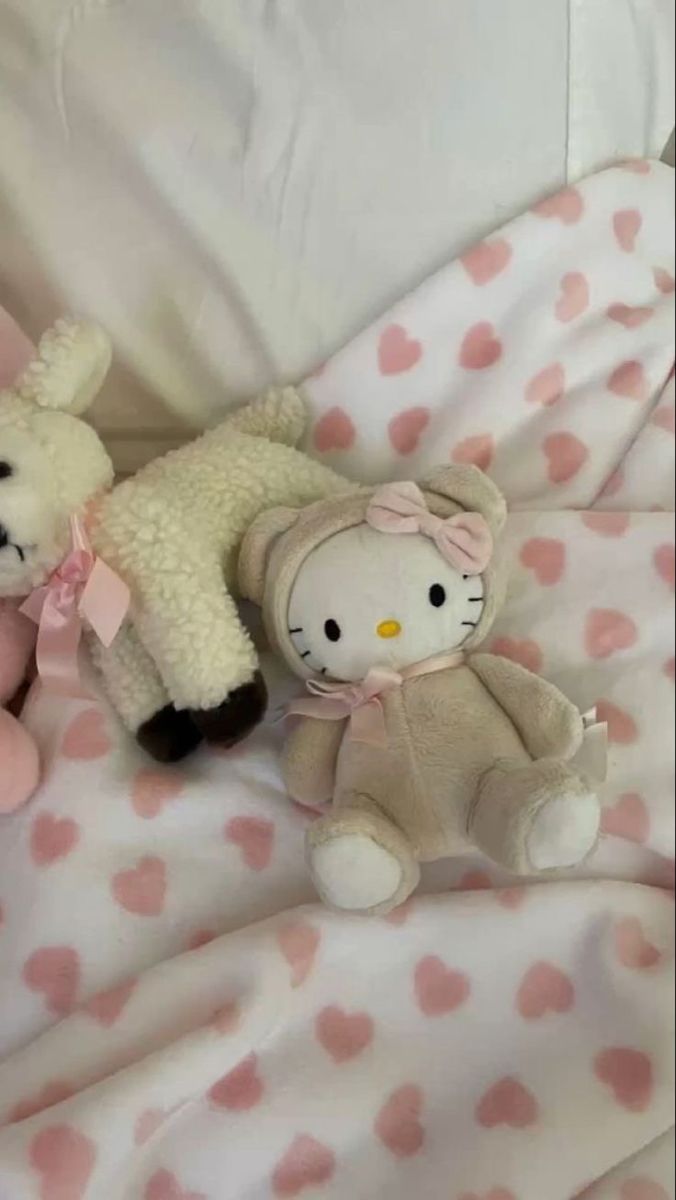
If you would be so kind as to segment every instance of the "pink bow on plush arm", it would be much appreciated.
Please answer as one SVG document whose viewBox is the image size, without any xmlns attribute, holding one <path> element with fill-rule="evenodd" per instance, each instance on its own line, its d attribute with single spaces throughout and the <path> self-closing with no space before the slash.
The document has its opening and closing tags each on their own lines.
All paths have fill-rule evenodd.
<svg viewBox="0 0 676 1200">
<path fill-rule="evenodd" d="M 38 626 L 36 657 L 39 676 L 47 688 L 64 696 L 79 698 L 83 696 L 78 665 L 78 654 L 84 618 L 105 647 L 111 645 L 121 626 L 129 608 L 130 594 L 126 584 L 110 567 L 94 554 L 81 520 L 75 516 L 71 520 L 72 548 L 65 560 L 44 586 L 37 589 L 30 595 L 20 610 Z"/>
<path fill-rule="evenodd" d="M 432 539 L 443 556 L 456 570 L 467 575 L 479 575 L 487 568 L 493 551 L 493 538 L 485 518 L 477 512 L 461 512 L 447 519 L 439 517 L 430 512 L 421 489 L 413 482 L 385 484 L 376 491 L 367 511 L 366 519 L 368 524 L 379 532 L 407 534 L 420 533 Z"/>
</svg>

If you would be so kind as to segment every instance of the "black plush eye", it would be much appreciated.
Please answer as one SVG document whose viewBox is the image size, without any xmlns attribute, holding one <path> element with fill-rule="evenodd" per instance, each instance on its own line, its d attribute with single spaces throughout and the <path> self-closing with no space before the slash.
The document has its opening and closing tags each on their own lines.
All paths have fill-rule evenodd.
<svg viewBox="0 0 676 1200">
<path fill-rule="evenodd" d="M 341 631 L 340 627 L 334 619 L 328 619 L 324 626 L 324 631 L 327 638 L 330 642 L 337 643 L 341 637 Z"/>
<path fill-rule="evenodd" d="M 7 479 L 13 475 L 13 469 L 11 465 L 7 462 L 3 460 L 0 460 L 0 480 Z"/>
<path fill-rule="evenodd" d="M 430 587 L 429 594 L 429 600 L 432 606 L 436 608 L 440 608 L 445 604 L 446 598 L 446 592 L 443 586 L 439 584 L 435 584 Z"/>
</svg>

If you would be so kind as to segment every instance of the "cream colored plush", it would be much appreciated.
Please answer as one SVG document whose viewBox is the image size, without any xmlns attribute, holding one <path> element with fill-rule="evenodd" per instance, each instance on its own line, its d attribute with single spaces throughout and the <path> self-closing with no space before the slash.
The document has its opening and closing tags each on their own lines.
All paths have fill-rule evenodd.
<svg viewBox="0 0 676 1200">
<path fill-rule="evenodd" d="M 0 557 L 0 596 L 22 597 L 45 582 L 70 550 L 69 518 L 76 513 L 86 519 L 94 549 L 129 585 L 132 600 L 128 617 L 109 650 L 90 635 L 91 648 L 111 699 L 128 728 L 154 757 L 166 761 L 182 758 L 204 737 L 227 746 L 246 734 L 262 716 L 267 699 L 253 643 L 240 620 L 231 588 L 235 581 L 237 552 L 243 532 L 261 511 L 279 503 L 303 505 L 323 496 L 348 490 L 352 485 L 294 449 L 307 424 L 304 404 L 294 389 L 274 390 L 189 445 L 149 465 L 135 477 L 113 488 L 112 464 L 97 434 L 79 417 L 93 400 L 110 363 L 110 346 L 104 333 L 94 325 L 62 322 L 41 341 L 39 357 L 12 392 L 0 392 L 0 461 L 6 461 L 11 473 L 0 484 L 0 525 L 4 533 Z"/>
<path fill-rule="evenodd" d="M 309 830 L 307 850 L 312 875 L 324 900 L 336 908 L 369 913 L 385 912 L 403 901 L 418 884 L 419 863 L 480 849 L 502 866 L 522 875 L 574 864 L 585 856 L 596 842 L 600 807 L 591 787 L 570 762 L 583 742 L 583 721 L 577 709 L 552 685 L 508 660 L 474 650 L 489 631 L 501 603 L 504 569 L 494 560 L 481 575 L 462 575 L 424 534 L 379 532 L 364 522 L 373 489 L 364 489 L 355 495 L 323 500 L 300 512 L 280 510 L 259 516 L 244 541 L 239 565 L 242 591 L 261 605 L 269 637 L 299 678 L 358 683 L 377 665 L 399 672 L 449 651 L 463 650 L 463 663 L 409 679 L 381 695 L 387 744 L 373 745 L 354 739 L 346 721 L 303 715 L 288 739 L 284 768 L 288 793 L 301 804 L 332 806 Z M 467 509 L 483 515 L 496 539 L 505 520 L 505 504 L 493 484 L 475 466 L 441 468 L 423 487 L 428 509 L 442 519 Z"/>
</svg>

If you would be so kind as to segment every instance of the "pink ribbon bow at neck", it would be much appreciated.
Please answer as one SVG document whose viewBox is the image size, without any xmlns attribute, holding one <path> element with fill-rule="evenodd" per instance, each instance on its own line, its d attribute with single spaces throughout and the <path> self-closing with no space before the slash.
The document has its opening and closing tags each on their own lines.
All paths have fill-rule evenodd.
<svg viewBox="0 0 676 1200">
<path fill-rule="evenodd" d="M 20 610 L 38 626 L 36 658 L 39 676 L 48 689 L 70 698 L 80 698 L 86 694 L 82 688 L 78 663 L 78 654 L 85 620 L 105 647 L 110 647 L 119 630 L 129 609 L 130 593 L 124 581 L 94 553 L 81 520 L 75 516 L 70 521 L 72 545 L 71 551 L 45 585 L 34 590 Z"/>
<path fill-rule="evenodd" d="M 486 569 L 493 553 L 493 538 L 485 518 L 478 512 L 464 511 L 445 519 L 430 512 L 422 490 L 413 482 L 385 484 L 376 490 L 367 511 L 366 521 L 374 529 L 382 533 L 403 534 L 419 533 L 433 540 L 443 557 L 459 572 L 466 575 L 479 575 Z"/>
<path fill-rule="evenodd" d="M 399 688 L 408 680 L 459 666 L 465 661 L 463 651 L 456 651 L 416 663 L 398 672 L 390 668 L 378 666 L 371 669 L 361 684 L 335 683 L 309 680 L 306 685 L 312 697 L 295 701 L 289 706 L 288 714 L 309 717 L 322 720 L 341 721 L 349 718 L 349 734 L 350 740 L 383 749 L 388 747 L 388 740 L 384 708 L 381 698 L 385 693 Z"/>
</svg>

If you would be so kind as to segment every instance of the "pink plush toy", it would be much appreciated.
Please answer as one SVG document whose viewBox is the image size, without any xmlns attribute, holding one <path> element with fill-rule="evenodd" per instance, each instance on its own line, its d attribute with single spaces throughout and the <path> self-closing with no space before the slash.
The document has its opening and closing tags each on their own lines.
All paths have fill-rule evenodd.
<svg viewBox="0 0 676 1200">
<path fill-rule="evenodd" d="M 17 602 L 0 599 L 0 814 L 9 812 L 18 807 L 28 799 L 37 785 L 39 777 L 39 758 L 33 740 L 21 724 L 4 707 L 13 697 L 25 678 L 26 668 L 34 647 L 36 627 L 19 613 Z M 10 385 L 29 363 L 35 352 L 33 346 L 5 311 L 0 307 L 0 389 Z"/>
<path fill-rule="evenodd" d="M 34 741 L 18 720 L 3 708 L 0 708 L 0 814 L 10 812 L 26 801 L 36 788 L 39 778 L 39 760 Z M 35 641 L 35 626 L 19 613 L 17 607 L 7 601 L 0 599 L 0 704 L 5 705 L 11 700 L 23 681 Z"/>
</svg>

